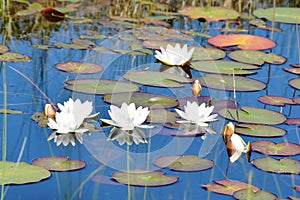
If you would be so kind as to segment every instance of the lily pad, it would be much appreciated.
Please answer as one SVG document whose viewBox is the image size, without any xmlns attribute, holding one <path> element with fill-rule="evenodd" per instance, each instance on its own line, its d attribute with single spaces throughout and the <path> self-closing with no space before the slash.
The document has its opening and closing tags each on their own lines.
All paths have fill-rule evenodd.
<svg viewBox="0 0 300 200">
<path fill-rule="evenodd" d="M 289 98 L 278 96 L 269 96 L 265 95 L 267 96 L 262 96 L 258 97 L 258 100 L 263 103 L 276 106 L 284 106 L 286 104 L 297 104 L 293 101 L 294 100 Z"/>
<path fill-rule="evenodd" d="M 187 172 L 192 171 L 200 171 L 208 169 L 213 167 L 214 163 L 214 162 L 208 159 L 197 157 L 199 156 L 193 155 L 183 155 L 181 156 L 164 156 L 157 158 L 154 162 L 155 165 L 162 168 L 167 168 L 167 167 L 175 171 L 183 171 Z"/>
<path fill-rule="evenodd" d="M 280 22 L 287 23 L 299 24 L 300 14 L 300 8 L 282 7 L 276 7 L 274 11 L 274 8 L 262 9 L 258 9 L 253 12 L 254 15 L 260 18 L 264 18 L 270 21 Z"/>
<path fill-rule="evenodd" d="M 280 55 L 273 53 L 266 53 L 261 51 L 253 50 L 238 50 L 230 53 L 228 55 L 230 58 L 239 62 L 247 63 L 252 64 L 259 65 L 263 65 L 265 62 L 273 64 L 281 64 L 285 62 L 286 60 L 286 58 Z"/>
<path fill-rule="evenodd" d="M 68 48 L 80 50 L 85 50 L 91 47 L 81 44 L 76 44 L 60 43 L 56 43 L 53 45 L 57 48 Z"/>
<path fill-rule="evenodd" d="M 296 125 L 300 126 L 300 118 L 290 118 L 286 120 L 285 123 L 289 125 Z"/>
<path fill-rule="evenodd" d="M 161 123 L 174 122 L 179 119 L 179 115 L 175 112 L 172 112 L 168 110 L 162 109 L 153 109 L 155 110 L 150 110 L 150 113 L 147 119 L 147 122 L 154 123 Z"/>
<path fill-rule="evenodd" d="M 300 172 L 300 161 L 298 160 L 288 158 L 276 159 L 269 157 L 264 157 L 260 158 L 257 158 L 252 161 L 252 164 L 256 167 L 260 169 L 265 171 L 277 173 L 292 174 L 299 174 Z"/>
<path fill-rule="evenodd" d="M 284 70 L 293 74 L 300 75 L 300 68 L 298 67 L 296 68 L 284 68 Z"/>
<path fill-rule="evenodd" d="M 245 189 L 244 189 L 234 192 L 233 196 L 235 199 L 242 200 L 249 200 L 247 199 L 256 200 L 262 200 L 260 199 L 267 200 L 272 200 L 277 199 L 277 196 L 274 194 L 269 192 L 263 191 L 265 190 L 260 190 L 256 192 L 254 192 L 251 190 Z"/>
<path fill-rule="evenodd" d="M 293 87 L 299 90 L 300 90 L 300 78 L 295 78 L 290 80 L 289 79 L 289 84 Z"/>
<path fill-rule="evenodd" d="M 90 73 L 94 73 L 99 72 L 103 70 L 103 67 L 97 64 L 89 63 L 76 62 L 68 61 L 70 62 L 59 63 L 55 65 L 57 69 L 67 72 L 80 73 L 85 73 L 89 74 Z"/>
<path fill-rule="evenodd" d="M 47 156 L 49 157 L 45 157 L 34 159 L 31 164 L 35 165 L 40 166 L 52 171 L 66 171 L 77 170 L 85 167 L 85 162 L 82 160 L 69 160 L 67 156 Z"/>
<path fill-rule="evenodd" d="M 94 176 L 90 179 L 96 183 L 104 184 L 113 185 L 121 185 L 121 184 L 116 182 L 112 180 L 111 181 L 111 177 L 100 174 L 98 174 Z"/>
<path fill-rule="evenodd" d="M 66 86 L 65 87 L 65 88 L 76 92 L 79 92 L 91 94 L 108 94 L 126 92 L 134 92 L 139 90 L 139 87 L 136 85 L 123 82 L 119 81 L 107 80 L 100 79 L 102 80 L 96 79 L 79 79 L 75 80 L 70 80 L 65 83 L 70 85 Z"/>
<path fill-rule="evenodd" d="M 216 180 L 214 181 L 218 184 L 204 184 L 201 186 L 210 191 L 227 195 L 233 195 L 234 192 L 238 191 L 238 190 L 251 188 L 254 192 L 256 192 L 260 190 L 259 188 L 252 185 L 248 183 L 234 180 Z"/>
<path fill-rule="evenodd" d="M 300 185 L 296 185 L 295 184 L 294 189 L 300 192 Z"/>
<path fill-rule="evenodd" d="M 241 49 L 252 50 L 263 50 L 272 48 L 277 44 L 271 40 L 267 38 L 259 36 L 254 35 L 240 34 L 229 34 L 225 35 L 224 34 L 220 35 L 217 35 L 209 38 L 208 41 L 209 44 L 222 48 L 225 47 L 236 46 Z"/>
<path fill-rule="evenodd" d="M 186 16 L 187 16 L 192 19 L 204 19 L 208 21 L 218 21 L 223 20 L 236 19 L 239 17 L 239 13 L 236 11 L 232 9 L 229 9 L 221 7 L 201 7 L 189 6 L 184 8 L 179 11 L 179 14 Z"/>
<path fill-rule="evenodd" d="M 0 54 L 2 54 L 9 51 L 9 49 L 6 45 L 0 44 Z"/>
<path fill-rule="evenodd" d="M 129 185 L 142 186 L 160 186 L 172 184 L 176 182 L 177 182 L 178 178 L 177 176 L 170 176 L 164 175 L 164 172 L 162 171 L 157 170 L 153 171 L 139 170 L 130 170 L 129 172 L 127 171 L 121 171 L 113 173 L 112 178 L 121 183 Z"/>
<path fill-rule="evenodd" d="M 237 62 L 232 61 L 218 60 L 216 61 L 203 61 L 191 62 L 191 67 L 196 70 L 203 72 L 211 73 L 224 74 L 229 74 L 229 75 L 233 73 L 233 69 L 236 75 L 241 75 L 252 74 L 256 73 L 255 71 L 251 71 L 249 70 L 255 69 L 259 69 L 260 67 L 253 65 L 245 64 Z"/>
<path fill-rule="evenodd" d="M 282 136 L 286 134 L 286 130 L 276 127 L 268 125 L 258 124 L 249 124 L 245 123 L 241 124 L 240 123 L 235 125 L 235 132 L 241 134 L 249 136 L 262 137 L 275 137 Z"/>
<path fill-rule="evenodd" d="M 215 60 L 223 58 L 226 56 L 226 53 L 223 51 L 219 49 L 211 47 L 205 47 L 193 46 L 189 46 L 189 49 L 194 48 L 194 52 L 192 56 L 192 60 L 195 61 L 213 60 Z"/>
<path fill-rule="evenodd" d="M 295 155 L 300 154 L 300 145 L 294 143 L 288 142 L 275 143 L 271 141 L 265 140 L 259 140 L 251 143 L 251 147 L 253 151 L 256 151 L 266 155 L 283 156 L 291 156 Z"/>
<path fill-rule="evenodd" d="M 221 90 L 232 91 L 234 90 L 233 81 L 233 77 L 229 75 L 223 75 L 207 74 L 203 75 L 205 76 L 193 78 L 199 80 L 201 85 L 209 88 Z M 235 76 L 235 90 L 238 91 L 258 91 L 264 89 L 266 86 L 266 84 L 260 81 L 250 78 L 239 76 Z"/>
<path fill-rule="evenodd" d="M 49 177 L 50 177 L 51 173 L 49 171 L 42 167 L 28 164 L 28 163 L 23 162 L 15 163 L 17 162 L 4 161 L 0 161 L 1 170 L 0 171 L 0 184 L 5 184 L 3 185 L 12 184 L 24 184 L 29 183 L 38 182 Z"/>
<path fill-rule="evenodd" d="M 184 83 L 188 83 L 192 81 L 192 80 L 176 74 L 167 73 L 163 72 L 147 71 L 127 71 L 123 76 L 124 78 L 129 80 L 135 82 L 146 85 L 162 87 L 182 87 Z"/>
<path fill-rule="evenodd" d="M 283 123 L 286 119 L 286 117 L 282 114 L 281 113 L 266 109 L 258 108 L 254 107 L 242 106 L 239 110 L 233 109 L 232 108 L 226 109 L 222 109 L 219 113 L 221 116 L 227 119 L 246 123 L 267 124 L 279 124 Z M 237 112 L 238 113 L 238 117 L 240 118 L 237 118 Z"/>
<path fill-rule="evenodd" d="M 6 109 L 0 109 L 0 113 L 13 114 L 22 114 L 23 112 L 18 110 Z"/>
<path fill-rule="evenodd" d="M 11 52 L 7 52 L 3 54 L 0 54 L 0 61 L 9 62 L 25 62 L 30 60 L 30 57 L 19 53 Z"/>
</svg>

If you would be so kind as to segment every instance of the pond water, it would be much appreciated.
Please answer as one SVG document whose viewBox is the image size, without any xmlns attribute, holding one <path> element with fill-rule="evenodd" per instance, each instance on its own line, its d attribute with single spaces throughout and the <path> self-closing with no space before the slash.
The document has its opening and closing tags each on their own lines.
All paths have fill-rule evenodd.
<svg viewBox="0 0 300 200">
<path fill-rule="evenodd" d="M 144 52 L 143 42 L 153 40 L 153 32 L 168 31 L 162 27 L 153 31 L 149 28 L 158 26 L 140 23 L 136 23 L 131 19 L 124 21 L 120 19 L 109 19 L 100 11 L 105 11 L 105 5 L 96 11 L 93 5 L 83 4 L 75 11 L 67 14 L 71 16 L 59 22 L 49 22 L 38 13 L 1 19 L 2 30 L 1 34 L 2 44 L 8 46 L 10 52 L 16 52 L 31 57 L 29 62 L 1 62 L 1 89 L 0 108 L 5 107 L 24 112 L 20 114 L 0 114 L 1 124 L 2 159 L 31 163 L 34 159 L 47 156 L 67 156 L 73 160 L 83 160 L 87 163 L 83 169 L 65 172 L 52 172 L 51 177 L 36 183 L 4 186 L 5 199 L 149 199 L 233 199 L 233 197 L 208 191 L 202 185 L 212 183 L 216 180 L 231 179 L 250 183 L 281 198 L 300 197 L 300 193 L 292 187 L 300 184 L 299 174 L 280 174 L 264 171 L 255 167 L 252 163 L 248 163 L 244 154 L 235 162 L 230 164 L 227 172 L 228 158 L 226 148 L 221 135 L 223 128 L 230 121 L 218 115 L 218 121 L 210 124 L 216 132 L 215 136 L 207 134 L 204 141 L 201 136 L 191 137 L 175 137 L 170 135 L 178 130 L 164 127 L 161 123 L 154 123 L 156 128 L 144 131 L 148 140 L 147 144 L 120 145 L 115 141 L 106 141 L 112 127 L 101 127 L 100 118 L 110 119 L 108 112 L 110 104 L 103 100 L 103 95 L 74 92 L 65 88 L 67 80 L 77 80 L 89 78 L 115 80 L 122 82 L 130 82 L 122 77 L 129 70 L 158 71 L 161 65 L 152 54 Z M 278 65 L 265 63 L 249 77 L 266 83 L 265 89 L 248 92 L 236 92 L 236 100 L 239 105 L 268 109 L 284 114 L 288 118 L 299 118 L 299 104 L 280 106 L 267 105 L 259 101 L 257 97 L 266 95 L 293 98 L 299 97 L 299 91 L 289 85 L 288 81 L 299 76 L 283 70 L 291 64 L 299 63 L 299 38 L 298 25 L 281 23 L 274 23 L 275 27 L 280 28 L 280 32 L 273 32 L 256 28 L 243 21 L 243 33 L 260 36 L 271 39 L 276 42 L 276 47 L 263 52 L 272 52 L 287 58 L 286 62 Z M 53 130 L 46 127 L 41 127 L 30 117 L 36 112 L 43 112 L 47 99 L 38 91 L 36 87 L 13 69 L 17 69 L 27 77 L 55 103 L 62 103 L 70 98 L 93 101 L 94 112 L 100 112 L 96 125 L 99 130 L 83 136 L 83 144 L 63 146 L 46 140 Z M 220 35 L 227 22 L 204 22 L 172 14 L 172 18 L 165 20 L 171 27 L 182 31 L 169 41 L 196 46 L 211 46 L 207 41 L 207 35 Z M 163 170 L 167 175 L 180 177 L 176 183 L 164 186 L 146 187 L 121 184 L 111 179 L 113 173 L 128 169 Z M 207 170 L 192 172 L 180 172 L 158 167 L 152 164 L 157 157 L 168 155 L 187 155 L 194 154 L 214 161 L 214 166 Z M 192 96 L 191 82 L 175 88 L 157 87 L 139 84 L 140 92 L 161 94 L 178 99 Z M 269 140 L 277 143 L 286 141 L 300 144 L 298 126 L 282 123 L 273 126 L 286 130 L 286 134 L 279 137 L 257 137 L 241 135 L 244 141 Z M 69 73 L 58 70 L 54 65 L 69 61 L 99 64 L 105 68 L 101 72 L 90 74 Z M 209 96 L 214 99 L 234 101 L 234 92 L 203 87 L 202 96 Z M 83 38 L 84 35 L 98 47 L 84 44 L 81 50 L 74 46 L 58 48 L 58 43 L 71 44 L 73 38 Z M 202 77 L 205 73 L 191 69 L 192 77 Z M 93 21 L 80 23 L 72 16 L 81 17 Z M 251 160 L 265 156 L 257 152 L 252 152 Z M 192 30 L 202 34 L 196 36 L 183 34 Z M 230 25 L 233 33 L 238 30 L 238 25 Z M 95 35 L 103 35 L 103 39 L 90 39 Z M 300 154 L 288 157 L 299 161 Z M 133 52 L 133 44 L 143 48 Z M 75 8 L 77 4 L 64 3 L 59 6 L 73 5 Z M 228 54 L 233 49 L 223 50 Z M 27 7 L 19 5 L 21 10 Z M 136 37 L 143 37 L 148 38 L 143 40 Z M 145 7 L 144 13 L 148 8 L 146 2 Z M 223 60 L 230 60 L 227 55 Z M 174 112 L 174 107 L 167 109 Z M 283 156 L 272 156 L 278 159 Z M 115 11 L 118 15 L 118 5 Z"/>
</svg>

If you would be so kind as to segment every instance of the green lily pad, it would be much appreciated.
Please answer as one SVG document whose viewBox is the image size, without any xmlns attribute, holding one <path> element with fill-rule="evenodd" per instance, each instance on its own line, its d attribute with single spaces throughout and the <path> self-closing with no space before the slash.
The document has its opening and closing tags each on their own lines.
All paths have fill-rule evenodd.
<svg viewBox="0 0 300 200">
<path fill-rule="evenodd" d="M 218 60 L 216 61 L 203 61 L 191 62 L 191 67 L 196 70 L 203 72 L 212 73 L 223 74 L 227 74 L 231 75 L 233 73 L 233 69 L 236 75 L 241 75 L 252 74 L 256 73 L 255 71 L 251 71 L 249 70 L 255 69 L 259 69 L 260 67 L 253 65 L 245 64 L 237 62 L 232 61 Z"/>
<path fill-rule="evenodd" d="M 211 47 L 205 47 L 193 46 L 189 46 L 189 49 L 194 48 L 194 52 L 192 56 L 192 60 L 195 61 L 213 60 L 215 60 L 223 58 L 226 56 L 226 53 L 223 51 L 219 49 Z"/>
<path fill-rule="evenodd" d="M 296 125 L 300 126 L 300 118 L 290 118 L 286 120 L 285 123 L 289 125 Z"/>
<path fill-rule="evenodd" d="M 113 185 L 121 185 L 121 184 L 116 182 L 112 180 L 111 181 L 111 177 L 100 174 L 98 174 L 94 176 L 90 179 L 96 183 L 104 184 Z"/>
<path fill-rule="evenodd" d="M 23 112 L 18 110 L 6 109 L 0 109 L 0 113 L 13 114 L 22 114 Z"/>
<path fill-rule="evenodd" d="M 162 171 L 157 170 L 153 171 L 139 170 L 130 170 L 129 172 L 127 171 L 121 171 L 113 173 L 112 178 L 121 183 L 129 185 L 142 186 L 160 186 L 172 184 L 176 182 L 177 182 L 178 178 L 177 176 L 170 176 L 164 175 L 164 172 Z"/>
<path fill-rule="evenodd" d="M 55 65 L 57 69 L 67 72 L 80 73 L 87 73 L 87 74 L 91 73 L 95 73 L 99 72 L 103 70 L 103 67 L 97 64 L 89 63 L 76 62 L 68 61 L 70 62 L 59 63 Z"/>
<path fill-rule="evenodd" d="M 230 108 L 226 109 L 222 109 L 219 113 L 224 118 L 232 120 L 246 123 L 267 124 L 279 124 L 283 123 L 286 119 L 286 117 L 282 114 L 281 113 L 265 109 L 253 107 L 243 106 L 238 110 Z M 239 120 L 237 117 L 237 111 L 238 113 Z"/>
<path fill-rule="evenodd" d="M 253 13 L 256 16 L 260 18 L 264 18 L 270 21 L 280 22 L 287 23 L 299 24 L 300 14 L 300 8 L 276 7 L 274 11 L 274 8 L 260 9 L 255 10 Z"/>
<path fill-rule="evenodd" d="M 125 79 L 138 83 L 146 85 L 162 87 L 182 87 L 184 83 L 188 83 L 192 81 L 192 80 L 176 74 L 167 73 L 163 72 L 147 71 L 127 71 L 123 76 Z"/>
<path fill-rule="evenodd" d="M 284 106 L 286 104 L 297 104 L 293 101 L 294 100 L 289 98 L 278 96 L 269 96 L 265 95 L 267 96 L 260 96 L 258 99 L 260 102 L 271 105 L 278 106 Z"/>
<path fill-rule="evenodd" d="M 0 44 L 0 54 L 2 54 L 9 51 L 9 49 L 6 45 Z"/>
<path fill-rule="evenodd" d="M 235 199 L 242 200 L 249 200 L 247 199 L 256 200 L 272 200 L 277 199 L 277 196 L 274 194 L 269 192 L 263 191 L 265 190 L 260 190 L 256 192 L 254 192 L 251 190 L 245 189 L 244 189 L 234 192 L 233 196 Z"/>
<path fill-rule="evenodd" d="M 35 112 L 31 117 L 31 119 L 38 123 L 38 126 L 45 127 L 47 126 L 48 120 L 48 119 L 43 112 Z"/>
<path fill-rule="evenodd" d="M 5 184 L 3 185 L 12 184 L 24 184 L 29 183 L 38 182 L 49 177 L 50 177 L 51 173 L 49 171 L 42 167 L 28 164 L 28 163 L 23 162 L 15 163 L 17 162 L 4 161 L 0 161 L 1 170 L 0 171 L 0 184 Z"/>
<path fill-rule="evenodd" d="M 198 79 L 200 82 L 201 86 L 204 86 L 209 88 L 221 90 L 232 91 L 234 90 L 233 83 L 233 77 L 229 75 L 220 75 L 210 74 L 206 74 L 201 77 L 197 77 L 193 79 Z M 235 90 L 238 91 L 258 91 L 264 89 L 266 86 L 266 84 L 260 81 L 250 78 L 239 76 L 235 76 Z"/>
<path fill-rule="evenodd" d="M 236 46 L 241 49 L 246 50 L 263 50 L 273 48 L 276 44 L 276 43 L 269 39 L 264 37 L 254 35 L 240 34 L 230 34 L 224 35 L 226 34 L 220 34 L 222 35 L 218 35 L 208 38 L 208 43 L 217 47 L 223 48 L 224 47 Z"/>
<path fill-rule="evenodd" d="M 157 123 L 162 124 L 160 123 L 174 122 L 178 120 L 179 119 L 179 115 L 175 112 L 172 112 L 168 110 L 162 109 L 153 109 L 155 110 L 150 110 L 150 114 L 148 115 L 147 122 L 152 123 Z"/>
<path fill-rule="evenodd" d="M 232 9 L 229 9 L 221 7 L 201 7 L 189 6 L 184 8 L 179 11 L 179 14 L 186 16 L 187 16 L 192 19 L 204 19 L 208 21 L 218 21 L 223 20 L 236 19 L 239 17 L 239 13 L 236 11 Z"/>
<path fill-rule="evenodd" d="M 85 50 L 91 47 L 81 44 L 74 44 L 60 43 L 56 43 L 53 45 L 57 48 L 68 48 L 80 50 Z"/>
<path fill-rule="evenodd" d="M 293 79 L 292 79 L 288 81 L 291 86 L 299 90 L 300 90 L 300 78 L 295 78 Z"/>
<path fill-rule="evenodd" d="M 167 167 L 175 171 L 183 171 L 187 172 L 192 171 L 200 171 L 208 169 L 213 167 L 214 163 L 214 162 L 208 159 L 197 157 L 199 156 L 193 155 L 183 155 L 181 156 L 164 156 L 157 158 L 154 162 L 155 165 L 162 168 L 167 168 Z"/>
<path fill-rule="evenodd" d="M 156 108 L 169 108 L 177 106 L 178 104 L 177 100 L 171 97 L 166 96 L 157 94 L 149 93 L 137 92 L 133 92 L 135 93 L 126 93 L 112 94 L 114 95 L 108 94 L 103 97 L 104 101 L 108 103 L 113 104 L 120 106 L 124 101 L 128 104 L 133 103 L 137 106 L 147 107 Z"/>
<path fill-rule="evenodd" d="M 240 123 L 235 125 L 235 132 L 241 134 L 249 136 L 262 137 L 275 137 L 282 136 L 286 134 L 286 130 L 276 127 L 268 125 L 258 124 L 246 124 L 248 123 L 240 124 Z"/>
<path fill-rule="evenodd" d="M 19 53 L 11 52 L 7 52 L 3 54 L 0 54 L 0 61 L 9 62 L 25 62 L 30 60 L 30 57 Z"/>
<path fill-rule="evenodd" d="M 276 159 L 269 157 L 264 157 L 260 158 L 257 158 L 252 161 L 252 164 L 256 167 L 260 169 L 265 171 L 277 173 L 292 174 L 299 174 L 300 172 L 300 161 L 298 160 L 288 158 Z"/>
<path fill-rule="evenodd" d="M 240 62 L 258 65 L 263 65 L 265 62 L 273 64 L 281 64 L 285 62 L 286 60 L 286 58 L 280 55 L 273 53 L 266 53 L 261 51 L 253 50 L 237 50 L 228 54 L 228 56 L 232 59 L 237 61 Z"/>
<path fill-rule="evenodd" d="M 264 20 L 258 19 L 253 19 L 249 21 L 249 24 L 253 25 L 260 29 L 266 30 L 273 31 L 281 32 L 282 31 L 279 27 L 271 26 L 267 25 L 267 24 Z"/>
<path fill-rule="evenodd" d="M 49 157 L 45 157 L 34 159 L 31 164 L 35 165 L 40 166 L 52 171 L 66 171 L 77 170 L 85 167 L 85 162 L 82 160 L 69 160 L 67 156 L 47 156 Z"/>
<path fill-rule="evenodd" d="M 136 85 L 123 82 L 119 81 L 107 80 L 100 79 L 102 80 L 96 79 L 79 79 L 75 80 L 70 80 L 65 83 L 70 85 L 66 86 L 65 87 L 65 88 L 76 92 L 79 92 L 91 94 L 108 94 L 124 92 L 134 92 L 139 90 L 139 87 Z"/>
<path fill-rule="evenodd" d="M 266 155 L 283 156 L 291 156 L 295 155 L 300 154 L 300 145 L 294 143 L 288 142 L 275 143 L 271 141 L 265 140 L 260 140 L 252 142 L 251 143 L 251 147 L 253 151 L 256 151 Z"/>
<path fill-rule="evenodd" d="M 254 192 L 256 192 L 260 190 L 259 188 L 252 185 L 248 183 L 234 180 L 216 180 L 214 181 L 218 184 L 204 184 L 201 186 L 210 191 L 227 195 L 233 195 L 234 192 L 238 191 L 238 190 L 251 188 Z"/>
</svg>

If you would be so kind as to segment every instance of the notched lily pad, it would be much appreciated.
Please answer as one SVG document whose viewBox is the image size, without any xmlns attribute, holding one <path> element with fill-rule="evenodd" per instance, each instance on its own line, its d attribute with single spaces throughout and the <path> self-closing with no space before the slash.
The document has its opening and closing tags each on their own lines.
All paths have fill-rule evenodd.
<svg viewBox="0 0 300 200">
<path fill-rule="evenodd" d="M 85 167 L 86 163 L 82 160 L 69 160 L 67 156 L 47 156 L 49 157 L 45 157 L 34 159 L 31 164 L 35 165 L 40 166 L 52 171 L 66 171 L 77 170 Z"/>
<path fill-rule="evenodd" d="M 227 109 L 223 109 L 218 113 L 224 118 L 232 120 L 246 123 L 267 124 L 279 124 L 283 123 L 286 119 L 286 117 L 282 114 L 281 113 L 270 110 L 259 108 L 254 107 L 242 106 L 239 110 L 233 109 L 231 108 Z M 238 116 L 237 118 L 237 114 L 238 112 Z"/>
<path fill-rule="evenodd" d="M 288 158 L 276 159 L 269 157 L 264 157 L 260 158 L 257 158 L 252 161 L 252 164 L 256 167 L 260 169 L 265 171 L 277 173 L 292 174 L 299 174 L 300 172 L 300 161 L 298 160 Z"/>
<path fill-rule="evenodd" d="M 147 122 L 152 123 L 160 123 L 174 122 L 179 119 L 179 115 L 175 112 L 172 112 L 168 110 L 164 109 L 153 109 L 155 110 L 150 110 L 150 113 L 147 119 Z"/>
<path fill-rule="evenodd" d="M 78 73 L 84 73 L 88 74 L 91 73 L 95 73 L 99 72 L 103 70 L 103 67 L 97 64 L 89 63 L 76 62 L 68 61 L 70 62 L 59 63 L 55 65 L 57 69 L 67 72 Z"/>
<path fill-rule="evenodd" d="M 30 57 L 23 54 L 12 52 L 7 52 L 3 54 L 0 54 L 0 61 L 7 62 L 25 62 L 30 60 Z"/>
<path fill-rule="evenodd" d="M 234 192 L 238 191 L 238 190 L 251 188 L 254 192 L 256 192 L 260 190 L 259 188 L 245 182 L 238 181 L 234 180 L 215 180 L 216 184 L 204 184 L 201 186 L 210 191 L 227 195 L 233 195 Z"/>
<path fill-rule="evenodd" d="M 300 145 L 294 143 L 288 142 L 275 143 L 271 141 L 265 140 L 259 140 L 252 142 L 251 145 L 253 151 L 256 151 L 266 155 L 283 156 L 291 156 L 295 155 L 300 154 Z"/>
<path fill-rule="evenodd" d="M 286 104 L 297 104 L 293 101 L 294 100 L 289 98 L 278 96 L 271 96 L 265 95 L 267 96 L 262 96 L 258 97 L 258 100 L 263 103 L 276 106 L 284 106 Z"/>
<path fill-rule="evenodd" d="M 164 172 L 162 171 L 157 170 L 153 171 L 139 170 L 130 170 L 129 172 L 127 171 L 121 171 L 113 173 L 112 178 L 116 180 L 117 182 L 129 185 L 142 186 L 162 186 L 172 184 L 176 182 L 177 182 L 178 178 L 177 176 L 170 176 L 164 175 Z"/>
<path fill-rule="evenodd" d="M 213 167 L 214 163 L 214 162 L 208 159 L 197 157 L 199 156 L 193 155 L 183 155 L 181 156 L 164 156 L 157 158 L 154 162 L 155 165 L 162 168 L 167 168 L 167 167 L 175 171 L 183 171 L 187 172 L 192 171 L 200 171 L 208 169 Z"/>
<path fill-rule="evenodd" d="M 235 132 L 241 134 L 249 136 L 262 137 L 276 137 L 285 135 L 287 131 L 283 129 L 276 127 L 268 125 L 258 124 L 250 124 L 244 123 L 242 124 L 240 123 L 235 125 Z"/>
<path fill-rule="evenodd" d="M 79 79 L 75 80 L 70 80 L 65 83 L 70 85 L 66 86 L 65 87 L 65 88 L 76 92 L 79 92 L 91 94 L 108 94 L 126 92 L 134 92 L 139 90 L 139 87 L 136 85 L 123 82 L 119 81 L 107 80 L 100 79 L 102 80 L 96 79 Z"/>
<path fill-rule="evenodd" d="M 272 200 L 277 199 L 277 196 L 274 194 L 269 192 L 263 191 L 265 190 L 260 190 L 256 192 L 254 192 L 251 190 L 245 189 L 244 189 L 234 192 L 233 196 L 235 199 L 242 200 L 249 200 L 247 199 L 256 200 Z"/>
<path fill-rule="evenodd" d="M 17 162 L 4 161 L 0 161 L 1 170 L 0 171 L 0 184 L 5 184 L 3 185 L 12 184 L 24 184 L 29 183 L 38 182 L 49 177 L 50 177 L 51 173 L 49 171 L 42 167 L 28 164 L 28 163 L 23 162 L 15 163 Z"/>
</svg>

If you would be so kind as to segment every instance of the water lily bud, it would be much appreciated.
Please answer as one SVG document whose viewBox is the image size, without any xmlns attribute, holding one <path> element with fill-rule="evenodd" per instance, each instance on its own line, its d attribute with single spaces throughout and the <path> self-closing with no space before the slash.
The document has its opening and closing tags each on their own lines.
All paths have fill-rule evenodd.
<svg viewBox="0 0 300 200">
<path fill-rule="evenodd" d="M 235 127 L 232 122 L 229 122 L 225 127 L 222 133 L 224 142 L 225 142 L 226 145 L 230 139 L 230 137 L 234 134 L 235 128 Z"/>
<path fill-rule="evenodd" d="M 200 85 L 199 80 L 195 80 L 191 88 L 192 90 L 193 95 L 196 96 L 200 95 L 200 94 L 202 90 L 201 83 Z"/>
<path fill-rule="evenodd" d="M 250 162 L 251 158 L 251 156 L 252 150 L 251 152 L 252 149 L 251 144 L 249 141 L 247 145 L 245 152 L 246 150 L 246 157 L 248 162 Z"/>
<path fill-rule="evenodd" d="M 44 115 L 49 118 L 53 118 L 54 120 L 56 113 L 56 112 L 52 106 L 51 104 L 46 104 L 44 108 Z"/>
</svg>

